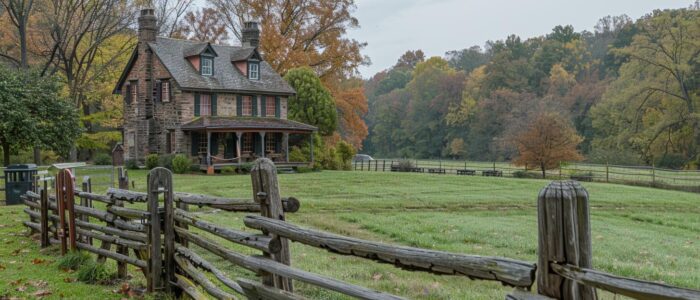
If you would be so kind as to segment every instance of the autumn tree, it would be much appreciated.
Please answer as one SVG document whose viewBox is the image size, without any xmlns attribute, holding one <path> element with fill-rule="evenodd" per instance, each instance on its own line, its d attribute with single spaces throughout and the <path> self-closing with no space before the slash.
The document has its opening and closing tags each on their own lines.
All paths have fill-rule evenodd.
<svg viewBox="0 0 700 300">
<path fill-rule="evenodd" d="M 337 128 L 337 114 L 334 102 L 330 93 L 322 84 L 319 78 L 311 68 L 305 67 L 290 70 L 284 78 L 296 91 L 296 95 L 289 98 L 288 113 L 290 119 L 309 124 L 317 127 L 321 135 L 327 136 L 332 134 Z"/>
<path fill-rule="evenodd" d="M 284 74 L 290 69 L 302 66 L 311 66 L 327 86 L 331 81 L 349 77 L 357 72 L 359 66 L 368 62 L 368 58 L 359 53 L 366 44 L 347 37 L 347 31 L 359 27 L 358 21 L 352 14 L 355 9 L 354 0 L 296 0 L 286 1 L 264 0 L 208 0 L 223 17 L 229 30 L 240 40 L 241 36 L 241 25 L 250 19 L 262 21 L 261 50 L 267 61 L 278 73 Z"/>
<path fill-rule="evenodd" d="M 515 161 L 516 165 L 538 166 L 542 173 L 542 177 L 546 178 L 546 170 L 558 167 L 560 162 L 566 161 L 579 160 L 583 158 L 578 152 L 577 147 L 582 140 L 571 125 L 569 121 L 553 113 L 542 113 L 534 118 L 532 122 L 527 126 L 515 140 L 519 152 L 519 156 Z"/>
<path fill-rule="evenodd" d="M 1 0 L 0 2 L 7 12 L 13 25 L 17 28 L 17 36 L 19 43 L 20 58 L 18 61 L 21 68 L 25 70 L 28 68 L 28 48 L 27 44 L 28 34 L 28 26 L 29 18 L 34 6 L 34 0 Z M 9 56 L 5 56 L 7 57 L 17 62 L 17 60 Z"/>
<path fill-rule="evenodd" d="M 367 126 L 362 118 L 368 111 L 367 99 L 364 94 L 364 89 L 362 81 L 358 79 L 343 81 L 336 89 L 331 92 L 333 96 L 338 113 L 338 130 L 341 137 L 356 149 L 362 149 L 362 142 L 366 137 L 368 133 Z"/>
<path fill-rule="evenodd" d="M 99 100 L 89 96 L 110 73 L 113 80 L 122 69 L 135 43 L 135 36 L 126 33 L 130 32 L 136 16 L 136 8 L 133 3 L 119 0 L 74 0 L 70 1 L 45 1 L 36 11 L 42 21 L 37 24 L 37 31 L 42 33 L 37 42 L 44 52 L 39 55 L 44 60 L 39 63 L 43 76 L 58 73 L 65 82 L 68 98 L 82 113 L 82 124 L 88 134 L 95 132 L 94 124 L 89 116 L 95 111 L 94 104 Z M 77 159 L 77 152 L 73 151 L 72 159 Z"/>
<path fill-rule="evenodd" d="M 186 38 L 191 40 L 204 41 L 216 44 L 223 44 L 228 38 L 226 23 L 215 9 L 206 7 L 198 11 L 191 11 L 186 14 L 180 24 L 178 29 L 173 35 L 180 38 Z"/>
<path fill-rule="evenodd" d="M 700 109 L 698 61 L 700 57 L 700 27 L 698 23 L 700 11 L 694 10 L 683 9 L 656 12 L 639 20 L 636 25 L 639 31 L 634 37 L 629 46 L 614 50 L 615 54 L 628 60 L 619 70 L 620 75 L 611 85 L 604 94 L 603 101 L 592 110 L 593 125 L 597 132 L 597 138 L 594 142 L 594 146 L 615 151 L 627 150 L 633 152 L 648 163 L 663 156 L 676 155 L 687 162 L 694 160 L 700 162 Z"/>
</svg>

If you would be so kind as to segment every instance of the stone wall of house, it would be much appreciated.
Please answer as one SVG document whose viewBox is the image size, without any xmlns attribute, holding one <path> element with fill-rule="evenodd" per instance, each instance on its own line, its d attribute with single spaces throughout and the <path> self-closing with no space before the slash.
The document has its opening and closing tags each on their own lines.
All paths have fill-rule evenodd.
<svg viewBox="0 0 700 300">
<path fill-rule="evenodd" d="M 147 49 L 140 54 L 126 78 L 125 84 L 122 88 L 122 95 L 126 96 L 127 86 L 136 83 L 137 89 L 137 94 L 130 103 L 124 102 L 124 128 L 125 138 L 124 145 L 126 159 L 132 159 L 142 160 L 150 153 L 164 154 L 167 149 L 167 132 L 171 131 L 172 145 L 172 152 L 178 152 L 183 133 L 179 130 L 181 122 L 179 104 L 182 93 L 170 74 L 155 54 Z M 168 81 L 172 90 L 170 102 L 152 101 L 153 85 L 149 77 L 149 69 L 152 70 L 152 78 L 156 81 Z M 156 142 L 149 145 L 149 134 L 153 134 Z"/>
</svg>

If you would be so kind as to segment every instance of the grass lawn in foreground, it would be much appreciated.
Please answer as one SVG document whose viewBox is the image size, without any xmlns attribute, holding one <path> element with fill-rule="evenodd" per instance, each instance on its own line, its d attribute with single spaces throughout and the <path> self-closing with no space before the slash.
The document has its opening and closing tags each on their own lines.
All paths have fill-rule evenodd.
<svg viewBox="0 0 700 300">
<path fill-rule="evenodd" d="M 298 197 L 303 205 L 298 213 L 288 215 L 288 220 L 296 224 L 351 236 L 390 243 L 476 255 L 500 256 L 536 262 L 537 239 L 536 194 L 548 181 L 519 179 L 425 174 L 325 171 L 320 173 L 279 175 L 281 195 Z M 690 288 L 700 289 L 700 196 L 689 193 L 598 183 L 584 183 L 591 196 L 591 207 L 594 267 L 606 272 Z M 292 265 L 298 268 L 413 299 L 502 299 L 511 289 L 494 282 L 473 281 L 461 276 L 441 276 L 400 270 L 392 266 L 352 257 L 342 256 L 294 243 L 292 247 Z M 0 248 L 0 285 L 0 296 L 5 294 L 31 296 L 17 291 L 9 282 L 21 278 L 28 280 L 46 280 L 55 297 L 70 290 L 72 297 L 119 298 L 110 286 L 92 286 L 75 283 L 65 284 L 62 279 L 67 276 L 56 268 L 54 262 L 35 266 L 30 261 L 37 256 L 49 260 L 58 260 L 56 252 L 41 253 L 34 241 L 22 235 L 21 221 L 27 219 L 19 207 L 2 207 L 0 211 L 0 239 L 14 246 Z M 175 175 L 175 191 L 190 192 L 229 197 L 252 197 L 251 182 L 249 175 Z M 246 214 L 240 214 L 191 208 L 203 218 L 232 228 L 245 230 L 242 220 Z M 339 295 L 296 282 L 299 292 L 313 299 L 340 299 Z M 254 276 L 212 255 L 203 255 L 234 276 Z M 131 180 L 135 181 L 137 190 L 145 191 L 146 171 L 130 171 Z M 259 252 L 224 243 L 245 253 L 255 254 Z M 29 250 L 14 257 L 11 252 L 18 247 Z M 603 299 L 613 299 L 611 294 L 603 294 Z M 207 253 L 193 246 L 198 253 Z"/>
</svg>

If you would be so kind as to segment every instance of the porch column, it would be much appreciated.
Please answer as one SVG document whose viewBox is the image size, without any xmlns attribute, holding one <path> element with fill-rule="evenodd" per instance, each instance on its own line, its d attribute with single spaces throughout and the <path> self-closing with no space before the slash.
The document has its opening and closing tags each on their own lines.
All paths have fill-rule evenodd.
<svg viewBox="0 0 700 300">
<path fill-rule="evenodd" d="M 314 141 L 313 134 L 314 133 L 310 134 L 310 155 L 311 163 L 314 163 Z"/>
<path fill-rule="evenodd" d="M 283 134 L 282 145 L 283 149 L 284 147 L 285 158 L 285 162 L 289 163 L 289 147 L 288 143 L 289 139 L 289 134 L 288 132 L 284 132 Z"/>
<path fill-rule="evenodd" d="M 242 162 L 241 155 L 241 143 L 242 133 L 240 132 L 235 132 L 237 138 L 236 139 L 236 150 L 237 160 L 239 164 Z"/>
<path fill-rule="evenodd" d="M 265 134 L 267 134 L 263 131 L 259 133 L 261 137 L 261 157 L 264 158 L 265 156 Z"/>
<path fill-rule="evenodd" d="M 207 130 L 207 155 L 206 162 L 208 166 L 211 165 L 211 132 L 208 132 Z"/>
</svg>

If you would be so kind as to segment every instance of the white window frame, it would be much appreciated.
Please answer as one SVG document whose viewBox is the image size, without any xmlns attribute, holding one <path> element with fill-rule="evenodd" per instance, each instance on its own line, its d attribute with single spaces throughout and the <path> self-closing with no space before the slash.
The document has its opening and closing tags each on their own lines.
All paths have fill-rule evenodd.
<svg viewBox="0 0 700 300">
<path fill-rule="evenodd" d="M 248 63 L 249 71 L 248 69 L 249 79 L 255 80 L 259 80 L 260 78 L 260 67 L 259 62 L 250 62 Z"/>
<path fill-rule="evenodd" d="M 201 74 L 204 76 L 212 76 L 213 74 L 213 58 L 209 57 L 201 57 Z"/>
</svg>

